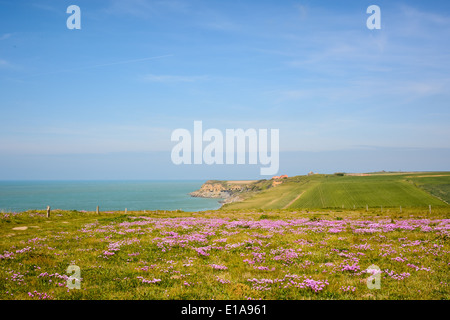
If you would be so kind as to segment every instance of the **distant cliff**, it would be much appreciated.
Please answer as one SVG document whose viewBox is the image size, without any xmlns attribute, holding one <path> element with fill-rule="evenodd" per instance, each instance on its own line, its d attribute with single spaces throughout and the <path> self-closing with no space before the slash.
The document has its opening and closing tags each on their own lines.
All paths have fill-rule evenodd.
<svg viewBox="0 0 450 320">
<path fill-rule="evenodd" d="M 250 194 L 254 191 L 256 192 L 267 188 L 272 185 L 272 181 L 262 180 L 252 180 L 232 181 L 210 180 L 204 183 L 199 190 L 194 191 L 189 194 L 193 197 L 213 198 L 224 199 L 219 202 L 226 203 L 234 202 L 242 200 L 244 196 L 248 196 Z"/>
<path fill-rule="evenodd" d="M 245 190 L 248 183 L 242 184 L 229 184 L 228 181 L 209 180 L 203 184 L 199 190 L 190 193 L 190 195 L 194 197 L 215 198 L 228 198 L 233 194 L 237 192 L 241 192 Z"/>
</svg>

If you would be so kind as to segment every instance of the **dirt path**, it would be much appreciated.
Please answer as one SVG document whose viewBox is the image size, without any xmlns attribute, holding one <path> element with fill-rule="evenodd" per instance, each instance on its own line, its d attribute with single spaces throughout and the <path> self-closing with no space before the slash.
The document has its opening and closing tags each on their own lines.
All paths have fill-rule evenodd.
<svg viewBox="0 0 450 320">
<path fill-rule="evenodd" d="M 248 184 L 256 182 L 258 180 L 227 180 L 229 181 L 225 181 L 229 184 Z"/>
<path fill-rule="evenodd" d="M 41 228 L 38 226 L 29 226 L 29 227 L 27 226 L 24 226 L 20 227 L 15 227 L 11 229 L 14 230 L 20 230 L 22 231 L 26 230 L 30 227 L 30 228 L 39 228 L 37 229 Z"/>
<path fill-rule="evenodd" d="M 13 230 L 26 230 L 29 228 L 26 226 L 22 226 L 24 227 L 17 227 L 11 229 Z"/>
<path fill-rule="evenodd" d="M 304 191 L 302 192 L 295 198 L 285 206 L 284 205 L 283 209 L 287 209 L 288 208 L 303 195 Z"/>
<path fill-rule="evenodd" d="M 414 178 L 429 177 L 442 177 L 444 176 L 445 177 L 450 175 L 420 175 L 420 176 L 418 175 L 416 176 L 412 176 L 409 178 Z"/>
<path fill-rule="evenodd" d="M 276 198 L 272 200 L 263 207 L 267 207 L 271 205 L 278 200 L 280 199 Z"/>
</svg>

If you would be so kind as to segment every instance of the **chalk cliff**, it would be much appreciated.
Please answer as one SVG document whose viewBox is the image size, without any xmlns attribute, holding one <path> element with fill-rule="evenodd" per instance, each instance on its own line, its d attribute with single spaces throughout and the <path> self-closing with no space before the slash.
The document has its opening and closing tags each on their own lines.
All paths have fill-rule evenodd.
<svg viewBox="0 0 450 320">
<path fill-rule="evenodd" d="M 243 184 L 237 183 L 229 184 L 228 181 L 209 180 L 202 185 L 200 189 L 190 193 L 190 195 L 194 197 L 215 198 L 224 198 L 222 199 L 228 198 L 234 194 L 238 192 L 245 191 L 248 187 L 248 183 L 241 183 Z"/>
<path fill-rule="evenodd" d="M 190 193 L 191 196 L 196 197 L 210 198 L 214 198 L 223 199 L 219 202 L 226 203 L 240 201 L 252 194 L 261 190 L 272 186 L 272 181 L 262 180 L 255 180 L 229 181 L 209 180 L 204 183 L 199 190 Z"/>
</svg>

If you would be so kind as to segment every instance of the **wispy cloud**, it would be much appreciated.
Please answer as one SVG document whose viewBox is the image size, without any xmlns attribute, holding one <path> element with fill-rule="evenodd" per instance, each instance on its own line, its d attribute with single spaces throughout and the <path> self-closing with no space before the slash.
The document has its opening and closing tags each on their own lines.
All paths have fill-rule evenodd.
<svg viewBox="0 0 450 320">
<path fill-rule="evenodd" d="M 208 76 L 189 76 L 169 75 L 160 75 L 148 74 L 143 77 L 144 81 L 157 82 L 192 82 L 204 80 L 208 79 Z"/>
<path fill-rule="evenodd" d="M 112 62 L 111 63 L 99 64 L 87 67 L 77 69 L 77 70 L 82 69 L 87 69 L 100 67 L 116 65 L 133 63 L 138 62 L 163 58 L 173 56 L 173 54 L 167 54 L 169 55 L 165 55 L 149 57 L 145 58 L 128 60 Z"/>
<path fill-rule="evenodd" d="M 47 11 L 55 14 L 62 15 L 66 14 L 65 10 L 62 10 L 58 8 L 47 4 L 39 3 L 32 3 L 32 6 L 41 10 Z"/>
<path fill-rule="evenodd" d="M 0 60 L 0 68 L 11 67 L 11 65 L 8 61 L 1 59 Z"/>
<path fill-rule="evenodd" d="M 135 0 L 129 0 L 125 1 L 121 0 L 111 0 L 109 5 L 103 10 L 106 14 L 119 15 L 123 16 L 124 15 L 132 16 L 143 19 L 151 18 L 153 16 L 160 15 L 164 15 L 167 11 L 174 12 L 185 12 L 190 5 L 186 2 L 173 0 L 161 1 Z"/>
<path fill-rule="evenodd" d="M 422 45 L 428 45 L 423 41 L 441 41 L 443 37 L 448 38 L 450 23 L 450 16 L 442 13 L 433 12 L 425 9 L 418 9 L 405 4 L 398 5 L 397 18 L 391 22 L 389 27 L 393 34 L 404 39 L 413 39 L 416 41 L 421 41 Z"/>
<path fill-rule="evenodd" d="M 67 123 L 46 127 L 29 127 L 22 125 L 11 126 L 7 125 L 0 130 L 0 152 L 3 154 L 52 154 L 65 153 L 69 154 L 86 153 L 98 154 L 112 152 L 140 152 L 170 150 L 170 145 L 166 142 L 170 141 L 171 130 L 157 126 L 147 126 L 136 124 L 113 125 L 105 123 L 90 124 L 88 123 L 83 124 L 83 130 L 79 130 L 80 124 Z"/>
<path fill-rule="evenodd" d="M 126 64 L 141 62 L 151 60 L 159 59 L 174 56 L 173 54 L 169 54 L 167 55 L 155 56 L 137 59 L 127 60 L 118 61 L 107 63 L 99 64 L 88 66 L 70 69 L 59 70 L 51 72 L 36 74 L 26 76 L 25 78 L 32 77 L 62 73 L 67 72 L 79 71 L 84 70 L 92 69 L 96 68 L 112 66 Z"/>
<path fill-rule="evenodd" d="M 294 86 L 266 92 L 268 97 L 276 104 L 282 104 L 290 102 L 301 102 L 311 106 L 322 101 L 329 103 L 335 103 L 339 105 L 348 104 L 356 102 L 362 103 L 377 96 L 393 99 L 398 103 L 411 103 L 420 99 L 448 93 L 447 89 L 450 84 L 450 79 L 441 77 L 418 80 L 395 80 L 387 81 L 382 78 L 374 79 L 355 78 L 355 80 L 350 80 L 343 83 L 332 83 L 325 87 L 319 88 L 315 87 L 311 88 L 299 88 Z"/>
<path fill-rule="evenodd" d="M 0 36 L 0 40 L 5 40 L 11 37 L 13 35 L 10 33 L 6 33 Z"/>
<path fill-rule="evenodd" d="M 298 5 L 294 5 L 294 8 L 298 11 L 300 19 L 305 20 L 308 14 L 308 8 L 304 5 L 296 4 Z"/>
<path fill-rule="evenodd" d="M 443 25 L 447 25 L 447 27 L 450 23 L 450 16 L 446 16 L 441 14 L 433 13 L 435 12 L 430 12 L 423 10 L 419 10 L 413 7 L 404 4 L 400 6 L 400 7 L 404 15 L 413 19 L 416 21 L 419 21 L 423 23 L 426 22 L 435 24 L 443 26 Z"/>
<path fill-rule="evenodd" d="M 242 27 L 231 21 L 225 19 L 219 20 L 213 19 L 215 20 L 200 23 L 201 26 L 205 28 L 210 29 L 222 31 L 238 31 L 243 29 Z"/>
<path fill-rule="evenodd" d="M 131 15 L 133 16 L 142 18 L 151 16 L 154 11 L 154 6 L 149 1 L 143 0 L 129 0 L 125 1 L 117 0 L 112 0 L 110 6 L 105 9 L 105 12 L 109 14 Z"/>
</svg>

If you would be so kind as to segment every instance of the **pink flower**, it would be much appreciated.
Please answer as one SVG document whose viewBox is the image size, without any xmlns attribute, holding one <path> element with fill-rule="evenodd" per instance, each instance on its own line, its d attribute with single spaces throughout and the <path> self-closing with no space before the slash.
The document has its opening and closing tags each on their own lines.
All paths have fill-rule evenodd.
<svg viewBox="0 0 450 320">
<path fill-rule="evenodd" d="M 210 265 L 213 269 L 222 270 L 226 270 L 229 269 L 225 266 L 224 265 L 210 264 Z"/>
<path fill-rule="evenodd" d="M 340 289 L 341 290 L 345 292 L 352 291 L 353 293 L 356 289 L 356 287 L 350 286 L 344 287 L 346 286 L 341 286 Z"/>
</svg>

